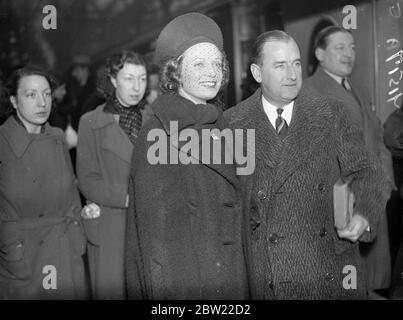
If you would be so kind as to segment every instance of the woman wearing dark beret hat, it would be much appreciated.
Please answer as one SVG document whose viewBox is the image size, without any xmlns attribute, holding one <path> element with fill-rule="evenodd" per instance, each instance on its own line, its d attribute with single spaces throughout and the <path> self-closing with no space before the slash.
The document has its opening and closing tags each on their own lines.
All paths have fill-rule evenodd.
<svg viewBox="0 0 403 320">
<path fill-rule="evenodd" d="M 199 13 L 190 13 L 177 17 L 162 30 L 157 41 L 155 60 L 161 69 L 160 86 L 163 93 L 152 105 L 154 115 L 141 130 L 132 162 L 129 190 L 129 204 L 126 241 L 126 278 L 129 299 L 248 299 L 246 227 L 243 200 L 234 162 L 217 163 L 216 149 L 210 154 L 201 138 L 206 132 L 211 134 L 206 138 L 210 141 L 219 141 L 220 149 L 217 159 L 222 159 L 232 147 L 227 140 L 212 131 L 221 132 L 228 126 L 217 103 L 217 96 L 228 81 L 228 65 L 223 51 L 223 40 L 221 30 L 213 20 Z M 159 152 L 153 152 L 157 143 Z"/>
</svg>

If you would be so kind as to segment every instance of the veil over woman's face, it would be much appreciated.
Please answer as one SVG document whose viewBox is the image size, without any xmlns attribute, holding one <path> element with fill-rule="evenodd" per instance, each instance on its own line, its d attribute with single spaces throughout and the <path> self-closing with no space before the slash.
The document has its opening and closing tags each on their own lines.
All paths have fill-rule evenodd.
<svg viewBox="0 0 403 320">
<path fill-rule="evenodd" d="M 206 104 L 206 101 L 214 99 L 219 91 L 221 87 L 223 79 L 223 57 L 221 51 L 212 43 L 203 42 L 194 45 L 184 52 L 183 57 L 180 74 L 180 81 L 179 94 L 197 104 Z"/>
</svg>

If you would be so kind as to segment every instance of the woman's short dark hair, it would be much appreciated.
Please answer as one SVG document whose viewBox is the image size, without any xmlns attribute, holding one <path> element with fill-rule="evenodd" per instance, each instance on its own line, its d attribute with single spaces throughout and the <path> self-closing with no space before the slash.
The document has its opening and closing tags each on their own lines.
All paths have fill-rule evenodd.
<svg viewBox="0 0 403 320">
<path fill-rule="evenodd" d="M 48 82 L 52 91 L 56 86 L 56 81 L 48 72 L 43 69 L 36 67 L 27 66 L 27 67 L 20 68 L 13 71 L 10 76 L 7 80 L 6 85 L 9 97 L 17 95 L 17 91 L 22 78 L 29 76 L 35 75 L 44 77 Z"/>
<path fill-rule="evenodd" d="M 144 66 L 146 70 L 148 80 L 148 66 L 144 58 L 139 54 L 133 51 L 124 50 L 111 56 L 111 57 L 106 60 L 105 64 L 100 71 L 97 77 L 97 89 L 106 99 L 110 98 L 114 96 L 115 89 L 110 81 L 110 77 L 116 78 L 119 71 L 123 68 L 125 64 L 131 64 Z M 147 85 L 147 87 L 143 99 L 140 101 L 139 106 L 144 107 L 145 103 L 145 99 L 149 93 L 149 89 Z"/>
<path fill-rule="evenodd" d="M 120 70 L 123 69 L 124 65 L 128 63 L 143 66 L 146 70 L 148 79 L 148 67 L 146 62 L 141 55 L 136 52 L 132 51 L 123 50 L 123 51 L 116 53 L 106 60 L 105 65 L 101 67 L 99 75 L 97 77 L 97 89 L 103 94 L 105 98 L 108 98 L 114 94 L 115 90 L 110 80 L 110 77 L 116 78 L 117 75 Z M 145 95 L 143 96 L 147 96 L 147 89 Z"/>
<path fill-rule="evenodd" d="M 51 91 L 55 88 L 57 84 L 55 78 L 49 73 L 43 69 L 37 67 L 31 66 L 25 66 L 27 67 L 20 68 L 13 71 L 9 77 L 6 82 L 6 94 L 7 98 L 6 105 L 1 107 L 5 109 L 5 114 L 8 116 L 14 113 L 15 111 L 10 101 L 10 97 L 17 96 L 17 92 L 21 81 L 24 77 L 36 75 L 37 76 L 42 76 L 48 81 Z"/>
<path fill-rule="evenodd" d="M 180 86 L 181 76 L 181 70 L 183 59 L 183 54 L 181 56 L 167 60 L 162 66 L 160 70 L 160 78 L 159 83 L 161 91 L 165 93 L 172 93 L 177 94 Z M 220 89 L 220 92 L 228 83 L 230 74 L 229 65 L 228 61 L 224 52 L 221 50 L 222 56 L 222 69 L 223 77 Z"/>
</svg>

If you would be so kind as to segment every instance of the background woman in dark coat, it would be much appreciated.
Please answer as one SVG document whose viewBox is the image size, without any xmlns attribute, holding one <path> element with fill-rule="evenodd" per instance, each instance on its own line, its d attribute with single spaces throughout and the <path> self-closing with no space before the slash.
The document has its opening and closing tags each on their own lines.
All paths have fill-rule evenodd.
<svg viewBox="0 0 403 320">
<path fill-rule="evenodd" d="M 128 183 L 133 146 L 142 124 L 148 119 L 143 108 L 147 82 L 147 73 L 145 61 L 137 53 L 125 51 L 112 56 L 107 63 L 107 71 L 105 81 L 99 84 L 108 96 L 107 102 L 101 105 L 94 110 L 83 115 L 80 121 L 77 156 L 77 172 L 80 190 L 88 201 L 97 205 L 99 210 L 95 217 L 90 215 L 85 217 L 84 223 L 88 239 L 88 252 L 93 298 L 98 299 L 125 299 L 124 274 L 124 246 L 126 219 L 126 212 L 128 204 Z"/>
<path fill-rule="evenodd" d="M 196 145 L 199 155 L 183 149 L 184 142 L 175 143 L 175 135 L 187 135 L 190 129 L 198 137 L 202 137 L 202 130 L 213 129 L 223 130 L 228 126 L 222 116 L 222 110 L 213 102 L 228 80 L 228 66 L 224 55 L 222 33 L 214 21 L 199 13 L 190 13 L 176 18 L 165 27 L 157 40 L 156 61 L 161 68 L 161 87 L 164 93 L 150 106 L 155 114 L 141 130 L 132 162 L 126 248 L 126 272 L 129 298 L 136 299 L 242 299 L 247 297 L 248 290 L 243 239 L 244 224 L 242 200 L 234 164 L 213 164 L 213 151 L 205 162 L 206 151 L 200 142 Z M 148 137 L 161 133 L 168 136 L 155 156 L 152 152 L 154 141 Z M 221 140 L 221 160 L 232 147 L 226 139 L 210 133 L 208 140 Z M 191 163 L 186 165 L 181 159 L 188 156 Z M 154 156 L 161 157 L 161 163 L 156 162 Z M 176 124 L 178 129 L 172 131 L 171 126 Z"/>
<path fill-rule="evenodd" d="M 85 238 L 80 225 L 80 200 L 63 132 L 47 124 L 52 104 L 51 80 L 42 70 L 24 68 L 14 72 L 9 83 L 9 90 L 12 113 L 0 128 L 0 299 L 77 299 L 86 297 L 83 258 L 85 247 Z"/>
</svg>

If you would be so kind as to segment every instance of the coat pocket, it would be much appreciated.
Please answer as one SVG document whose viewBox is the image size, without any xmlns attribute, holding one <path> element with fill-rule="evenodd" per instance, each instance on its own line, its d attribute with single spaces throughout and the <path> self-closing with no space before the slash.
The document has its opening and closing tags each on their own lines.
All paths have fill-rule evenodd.
<svg viewBox="0 0 403 320">
<path fill-rule="evenodd" d="M 70 243 L 75 253 L 80 256 L 84 255 L 84 254 L 86 250 L 86 238 L 84 234 L 83 228 L 80 222 L 78 221 L 74 221 L 68 224 L 68 232 Z"/>
<path fill-rule="evenodd" d="M 29 278 L 31 274 L 31 268 L 25 243 L 26 243 L 25 233 L 18 228 L 16 222 L 1 222 L 0 227 L 0 274 L 7 278 L 17 280 L 25 280 Z"/>
<path fill-rule="evenodd" d="M 93 245 L 95 246 L 99 246 L 99 227 L 101 216 L 97 218 L 91 219 L 87 219 L 83 220 L 84 231 L 88 241 Z"/>
</svg>

